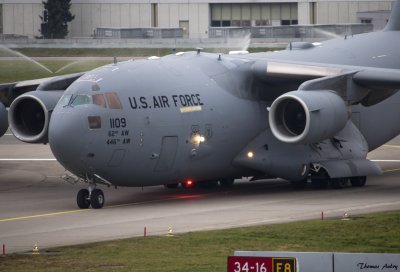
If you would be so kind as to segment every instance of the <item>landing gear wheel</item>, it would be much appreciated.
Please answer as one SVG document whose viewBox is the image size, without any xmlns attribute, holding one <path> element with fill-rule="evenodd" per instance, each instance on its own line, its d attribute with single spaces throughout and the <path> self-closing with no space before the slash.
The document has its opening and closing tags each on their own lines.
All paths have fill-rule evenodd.
<svg viewBox="0 0 400 272">
<path fill-rule="evenodd" d="M 99 209 L 103 207 L 105 199 L 104 200 L 104 195 L 101 189 L 96 189 L 92 191 L 90 198 L 90 202 L 93 209 Z"/>
<path fill-rule="evenodd" d="M 311 176 L 312 187 L 315 189 L 326 189 L 328 186 L 329 176 L 325 169 L 321 168 L 320 168 L 318 172 Z"/>
<path fill-rule="evenodd" d="M 351 185 L 354 187 L 361 187 L 365 185 L 366 183 L 367 177 L 365 176 L 362 176 L 358 177 L 354 177 L 350 178 Z"/>
<path fill-rule="evenodd" d="M 331 179 L 330 181 L 332 188 L 337 189 L 342 189 L 347 186 L 348 180 L 348 178 L 333 178 L 335 179 Z"/>
<path fill-rule="evenodd" d="M 223 179 L 219 181 L 220 186 L 225 188 L 232 187 L 234 183 L 234 179 Z"/>
<path fill-rule="evenodd" d="M 78 192 L 77 197 L 77 204 L 80 209 L 88 209 L 90 205 L 89 192 L 87 189 L 82 189 Z"/>
</svg>

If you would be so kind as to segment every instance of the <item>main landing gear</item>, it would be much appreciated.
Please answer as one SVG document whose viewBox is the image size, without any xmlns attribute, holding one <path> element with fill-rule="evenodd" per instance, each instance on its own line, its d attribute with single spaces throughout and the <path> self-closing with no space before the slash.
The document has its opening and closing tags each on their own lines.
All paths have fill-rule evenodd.
<svg viewBox="0 0 400 272">
<path fill-rule="evenodd" d="M 365 185 L 367 178 L 366 176 L 348 177 L 334 178 L 330 178 L 329 174 L 324 168 L 320 167 L 315 167 L 311 169 L 311 173 L 310 177 L 311 183 L 312 188 L 317 189 L 326 189 L 329 187 L 335 189 L 342 189 L 348 186 L 349 181 L 353 187 L 361 187 Z M 307 186 L 308 180 L 306 179 L 301 181 L 295 182 L 291 182 L 293 187 L 296 189 L 302 189 Z"/>
<path fill-rule="evenodd" d="M 103 207 L 104 205 L 105 200 L 103 191 L 99 189 L 96 189 L 94 185 L 90 185 L 88 189 L 82 189 L 78 192 L 77 197 L 77 204 L 80 209 L 87 209 L 91 206 L 94 209 L 99 209 Z"/>
</svg>

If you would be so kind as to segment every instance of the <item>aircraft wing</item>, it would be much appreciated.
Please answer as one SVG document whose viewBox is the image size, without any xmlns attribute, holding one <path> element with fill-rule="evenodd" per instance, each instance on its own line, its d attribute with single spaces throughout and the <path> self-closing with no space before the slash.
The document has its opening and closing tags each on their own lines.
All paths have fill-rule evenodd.
<svg viewBox="0 0 400 272">
<path fill-rule="evenodd" d="M 400 70 L 396 69 L 387 69 L 370 68 L 362 70 L 356 73 L 353 78 L 356 83 L 374 90 L 385 89 L 400 90 Z"/>
<path fill-rule="evenodd" d="M 343 99 L 347 101 L 351 104 L 361 103 L 365 106 L 373 105 L 378 103 L 400 89 L 400 70 L 383 68 L 350 66 L 344 65 L 332 65 L 316 63 L 281 62 L 275 60 L 269 61 L 256 61 L 253 67 L 254 72 L 256 76 L 273 90 L 275 88 L 279 90 L 280 94 L 295 90 L 332 90 L 341 95 Z"/>
<path fill-rule="evenodd" d="M 30 91 L 39 90 L 44 90 L 48 91 L 53 90 L 64 90 L 78 78 L 84 73 L 75 73 L 73 74 L 64 75 L 62 76 L 50 77 L 38 79 L 21 81 L 12 83 L 8 83 L 0 84 L 0 101 L 4 106 L 9 107 L 13 100 L 20 95 Z"/>
</svg>

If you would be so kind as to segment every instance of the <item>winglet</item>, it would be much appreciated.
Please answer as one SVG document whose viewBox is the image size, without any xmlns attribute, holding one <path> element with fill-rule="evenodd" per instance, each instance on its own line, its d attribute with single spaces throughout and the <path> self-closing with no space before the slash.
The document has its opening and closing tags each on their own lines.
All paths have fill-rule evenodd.
<svg viewBox="0 0 400 272">
<path fill-rule="evenodd" d="M 400 0 L 397 0 L 397 1 L 393 3 L 393 6 L 390 18 L 386 26 L 383 31 L 400 31 Z"/>
</svg>

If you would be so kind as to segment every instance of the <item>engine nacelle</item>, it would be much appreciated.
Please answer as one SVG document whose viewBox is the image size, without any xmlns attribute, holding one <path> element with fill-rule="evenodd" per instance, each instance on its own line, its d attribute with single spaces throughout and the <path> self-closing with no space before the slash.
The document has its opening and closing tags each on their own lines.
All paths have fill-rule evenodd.
<svg viewBox="0 0 400 272">
<path fill-rule="evenodd" d="M 19 140 L 30 143 L 48 143 L 48 128 L 52 110 L 53 110 L 64 91 L 33 91 L 24 94 L 16 98 L 10 106 L 8 116 L 9 125 L 14 134 Z"/>
<path fill-rule="evenodd" d="M 279 140 L 286 143 L 305 144 L 314 143 L 326 139 L 331 138 L 344 128 L 349 118 L 349 114 L 344 100 L 334 92 L 327 90 L 319 91 L 293 91 L 285 94 L 277 98 L 271 106 L 269 114 L 269 122 L 271 130 L 275 137 Z"/>
<path fill-rule="evenodd" d="M 8 128 L 7 111 L 4 105 L 0 102 L 0 137 L 4 135 Z"/>
</svg>

